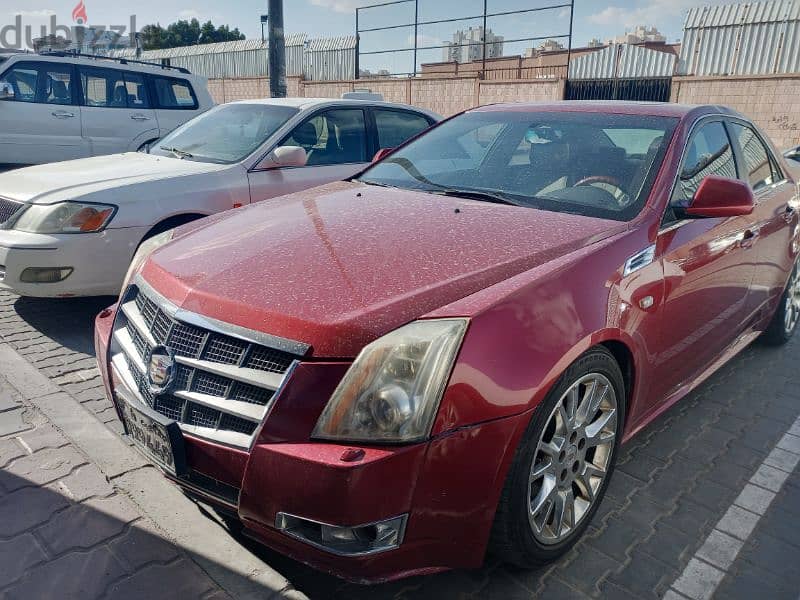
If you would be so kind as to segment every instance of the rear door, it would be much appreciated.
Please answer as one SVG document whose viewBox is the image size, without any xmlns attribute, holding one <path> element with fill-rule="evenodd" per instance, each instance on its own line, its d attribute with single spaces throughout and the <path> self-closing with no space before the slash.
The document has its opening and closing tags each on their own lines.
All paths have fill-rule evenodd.
<svg viewBox="0 0 800 600">
<path fill-rule="evenodd" d="M 792 251 L 793 233 L 798 223 L 797 205 L 794 199 L 796 192 L 795 186 L 784 175 L 777 161 L 766 143 L 749 123 L 731 119 L 729 126 L 739 160 L 741 178 L 747 182 L 753 190 L 756 204 L 751 218 L 755 250 L 755 267 L 748 310 L 753 313 L 765 308 L 772 308 L 783 292 L 796 256 Z M 770 317 L 771 309 L 764 315 Z"/>
<path fill-rule="evenodd" d="M 305 149 L 308 157 L 306 167 L 275 168 L 249 172 L 251 201 L 254 202 L 352 177 L 368 164 L 368 154 L 371 147 L 368 136 L 365 109 L 348 107 L 323 110 L 306 119 L 281 141 L 277 146 L 298 146 Z"/>
<path fill-rule="evenodd" d="M 166 135 L 179 126 L 199 114 L 199 103 L 192 85 L 188 80 L 176 77 L 150 75 L 152 94 L 161 137 Z"/>
<path fill-rule="evenodd" d="M 83 135 L 90 143 L 92 155 L 104 155 L 135 150 L 145 143 L 158 137 L 158 123 L 147 92 L 144 76 L 137 72 L 78 65 L 82 96 L 81 114 Z"/>
<path fill-rule="evenodd" d="M 88 144 L 81 137 L 81 118 L 77 98 L 72 64 L 49 61 L 12 62 L 0 76 L 0 84 L 9 84 L 14 91 L 14 97 L 0 102 L 0 163 L 17 164 L 36 164 L 80 158 L 89 154 Z"/>
<path fill-rule="evenodd" d="M 375 107 L 371 110 L 377 138 L 376 145 L 377 150 L 395 148 L 427 129 L 434 123 L 429 118 L 419 113 L 400 109 Z"/>
<path fill-rule="evenodd" d="M 683 158 L 671 201 L 658 235 L 656 253 L 662 257 L 665 282 L 665 299 L 662 309 L 662 332 L 656 362 L 659 376 L 654 379 L 656 387 L 661 386 L 653 396 L 663 398 L 697 376 L 709 366 L 746 329 L 747 302 L 755 258 L 750 217 L 677 219 L 671 207 L 687 206 L 703 179 L 710 175 L 737 178 L 737 168 L 732 144 L 722 119 L 705 120 L 696 127 Z"/>
</svg>

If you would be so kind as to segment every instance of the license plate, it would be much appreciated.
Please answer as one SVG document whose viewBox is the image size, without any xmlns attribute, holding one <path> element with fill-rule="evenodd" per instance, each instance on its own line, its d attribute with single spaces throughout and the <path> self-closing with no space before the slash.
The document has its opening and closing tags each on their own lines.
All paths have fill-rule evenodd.
<svg viewBox="0 0 800 600">
<path fill-rule="evenodd" d="M 144 407 L 135 407 L 122 397 L 120 405 L 126 431 L 140 451 L 157 466 L 177 478 L 186 474 L 186 465 L 182 434 L 177 423 L 168 419 L 156 412 Z"/>
</svg>

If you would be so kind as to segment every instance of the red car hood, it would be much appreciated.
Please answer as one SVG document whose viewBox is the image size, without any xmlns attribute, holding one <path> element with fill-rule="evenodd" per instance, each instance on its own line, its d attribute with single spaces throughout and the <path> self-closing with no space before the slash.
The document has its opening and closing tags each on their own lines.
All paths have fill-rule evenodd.
<svg viewBox="0 0 800 600">
<path fill-rule="evenodd" d="M 365 344 L 403 324 L 493 284 L 625 229 L 625 223 L 351 183 L 336 183 L 241 209 L 203 224 L 155 252 L 144 268 L 143 276 L 156 290 L 184 309 L 233 324 L 309 344 L 317 357 L 354 357 Z"/>
</svg>

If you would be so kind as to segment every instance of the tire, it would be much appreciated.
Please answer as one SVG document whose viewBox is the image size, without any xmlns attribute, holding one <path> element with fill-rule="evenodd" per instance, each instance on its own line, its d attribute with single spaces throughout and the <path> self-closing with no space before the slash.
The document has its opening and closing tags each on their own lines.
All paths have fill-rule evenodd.
<svg viewBox="0 0 800 600">
<path fill-rule="evenodd" d="M 778 346 L 787 343 L 792 337 L 797 329 L 800 318 L 800 260 L 795 265 L 778 306 L 769 325 L 762 335 L 763 341 L 768 344 Z"/>
<path fill-rule="evenodd" d="M 530 568 L 550 562 L 565 554 L 580 538 L 598 508 L 612 475 L 624 424 L 625 406 L 625 391 L 622 373 L 614 357 L 605 348 L 593 348 L 571 365 L 535 412 L 519 446 L 505 482 L 496 513 L 490 540 L 490 552 L 506 562 L 524 568 Z M 586 393 L 593 382 L 598 386 L 594 388 L 600 398 L 596 411 L 579 424 L 581 412 L 589 412 Z M 559 504 L 569 507 L 569 493 L 575 498 L 571 511 L 573 523 L 569 527 L 569 510 L 562 511 L 564 518 L 557 524 L 555 515 Z M 604 465 L 604 476 L 593 475 L 589 467 L 595 463 Z M 565 426 L 570 405 L 574 406 L 572 423 L 577 427 Z M 605 418 L 608 428 L 614 430 L 614 439 L 608 439 L 607 427 L 597 428 Z M 541 501 L 551 485 L 555 486 L 550 500 Z M 538 473 L 546 468 L 545 475 L 537 476 L 533 471 L 535 460 Z M 563 441 L 558 454 L 552 448 L 558 448 L 557 438 Z M 587 434 L 597 431 L 592 441 L 587 441 Z M 591 495 L 585 491 L 587 483 L 592 491 Z M 541 506 L 536 514 L 530 507 Z M 584 505 L 588 496 L 594 499 Z M 546 502 L 553 504 L 549 510 Z"/>
</svg>

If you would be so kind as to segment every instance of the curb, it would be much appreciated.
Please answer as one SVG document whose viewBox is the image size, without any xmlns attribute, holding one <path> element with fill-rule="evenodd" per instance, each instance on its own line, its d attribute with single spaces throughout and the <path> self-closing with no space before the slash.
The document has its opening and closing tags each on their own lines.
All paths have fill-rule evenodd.
<svg viewBox="0 0 800 600">
<path fill-rule="evenodd" d="M 156 524 L 166 538 L 182 549 L 224 590 L 234 598 L 261 599 L 284 598 L 294 600 L 306 599 L 305 595 L 294 589 L 288 580 L 230 537 L 222 525 L 203 515 L 195 504 L 165 478 L 119 436 L 114 433 L 74 398 L 42 374 L 7 344 L 0 342 L 0 362 L 4 377 L 23 398 L 37 408 L 102 471 L 116 489 L 127 496 L 140 510 Z"/>
</svg>

